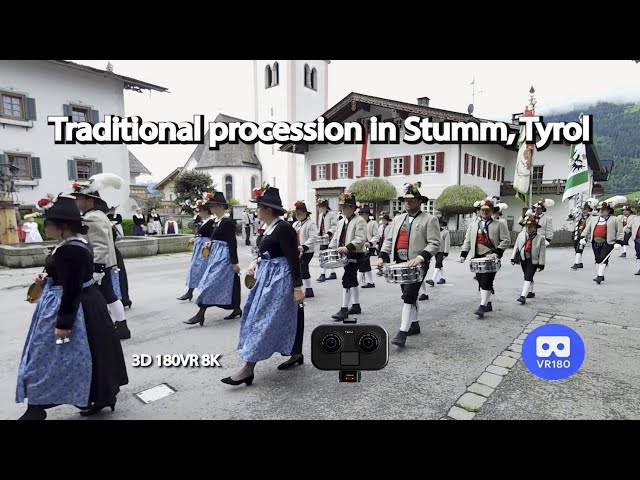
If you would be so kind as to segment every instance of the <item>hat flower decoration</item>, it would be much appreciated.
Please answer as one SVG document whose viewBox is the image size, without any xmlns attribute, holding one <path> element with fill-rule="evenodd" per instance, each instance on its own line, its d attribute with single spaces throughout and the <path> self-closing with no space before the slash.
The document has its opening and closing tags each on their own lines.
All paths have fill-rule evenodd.
<svg viewBox="0 0 640 480">
<path fill-rule="evenodd" d="M 213 198 L 214 194 L 210 192 L 203 192 L 202 197 L 202 198 L 205 202 Z"/>
<path fill-rule="evenodd" d="M 270 187 L 269 183 L 264 183 L 262 187 L 260 188 L 254 188 L 252 191 L 252 197 L 256 199 L 259 198 L 264 195 L 264 194 Z"/>
<path fill-rule="evenodd" d="M 37 203 L 37 209 L 44 212 L 50 208 L 54 205 L 53 197 L 51 194 L 47 194 L 47 197 L 40 199 Z"/>
<path fill-rule="evenodd" d="M 342 200 L 355 199 L 355 195 L 351 193 L 342 193 L 340 196 Z"/>
<path fill-rule="evenodd" d="M 406 183 L 403 185 L 406 191 L 406 195 L 413 195 L 417 197 L 421 195 L 418 189 L 421 187 L 421 183 L 422 182 L 418 181 L 416 182 L 410 183 Z"/>
<path fill-rule="evenodd" d="M 299 200 L 295 202 L 294 205 L 295 208 L 304 207 L 305 205 L 304 201 L 303 200 Z"/>
</svg>

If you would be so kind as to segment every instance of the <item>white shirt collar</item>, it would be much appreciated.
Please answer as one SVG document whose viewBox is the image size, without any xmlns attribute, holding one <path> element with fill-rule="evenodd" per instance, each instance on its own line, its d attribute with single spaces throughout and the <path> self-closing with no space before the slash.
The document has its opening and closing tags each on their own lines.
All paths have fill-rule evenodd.
<svg viewBox="0 0 640 480">
<path fill-rule="evenodd" d="M 270 224 L 266 225 L 264 228 L 265 235 L 269 235 L 272 233 L 273 229 L 278 222 L 281 221 L 281 218 L 277 217 L 275 217 Z"/>
</svg>

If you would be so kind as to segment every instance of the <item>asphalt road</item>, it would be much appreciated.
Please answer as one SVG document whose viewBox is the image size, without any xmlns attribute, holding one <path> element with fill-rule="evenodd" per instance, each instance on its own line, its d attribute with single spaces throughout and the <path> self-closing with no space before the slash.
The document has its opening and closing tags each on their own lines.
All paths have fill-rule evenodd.
<svg viewBox="0 0 640 480">
<path fill-rule="evenodd" d="M 341 298 L 340 280 L 315 283 L 320 271 L 316 254 L 311 271 L 316 298 L 306 299 L 304 348 L 305 364 L 284 372 L 275 367 L 286 358 L 277 355 L 257 365 L 253 386 L 232 387 L 219 382 L 243 365 L 236 352 L 240 320 L 222 320 L 229 312 L 210 308 L 204 327 L 182 324 L 198 310 L 194 303 L 175 300 L 185 291 L 184 282 L 190 253 L 127 260 L 133 309 L 126 311 L 133 337 L 123 342 L 130 382 L 120 393 L 115 411 L 83 419 L 74 407 L 62 406 L 49 411 L 49 418 L 90 420 L 125 419 L 439 419 L 447 416 L 447 412 L 494 360 L 517 339 L 540 312 L 569 318 L 552 318 L 550 323 L 565 323 L 578 331 L 586 345 L 586 360 L 578 372 L 565 380 L 547 381 L 532 375 L 519 360 L 479 409 L 473 410 L 477 419 L 640 419 L 640 320 L 637 296 L 640 276 L 635 276 L 635 259 L 613 258 L 604 283 L 596 286 L 592 268 L 573 272 L 573 251 L 565 248 L 548 249 L 547 268 L 536 276 L 536 297 L 523 306 L 516 302 L 523 282 L 521 267 L 511 266 L 506 258 L 495 282 L 496 295 L 492 299 L 494 311 L 480 320 L 473 313 L 480 299 L 468 265 L 455 263 L 459 250 L 454 248 L 445 263 L 446 284 L 429 289 L 430 300 L 420 302 L 421 335 L 409 338 L 403 350 L 391 345 L 388 367 L 378 372 L 364 372 L 360 384 L 338 383 L 338 372 L 321 372 L 311 365 L 309 339 L 314 326 L 332 322 L 331 315 L 339 309 Z M 14 270 L 0 269 L 0 419 L 19 418 L 26 406 L 15 402 L 15 382 L 20 356 L 34 306 L 24 301 L 28 284 L 39 269 Z M 400 288 L 374 276 L 377 288 L 360 291 L 362 314 L 356 316 L 359 323 L 379 323 L 393 337 L 400 326 Z M 143 355 L 218 354 L 221 367 L 161 367 L 156 364 L 146 368 L 132 367 L 133 355 Z M 134 395 L 164 382 L 178 391 L 174 394 L 146 405 Z M 249 247 L 241 246 L 239 254 L 243 270 L 250 262 Z M 249 291 L 242 287 L 243 304 Z M 586 254 L 585 265 L 592 261 L 592 255 Z"/>
</svg>

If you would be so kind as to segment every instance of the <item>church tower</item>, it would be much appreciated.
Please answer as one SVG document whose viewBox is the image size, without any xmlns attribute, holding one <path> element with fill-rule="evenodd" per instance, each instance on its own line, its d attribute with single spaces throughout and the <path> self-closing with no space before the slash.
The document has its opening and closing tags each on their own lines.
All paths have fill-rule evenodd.
<svg viewBox="0 0 640 480">
<path fill-rule="evenodd" d="M 259 124 L 269 121 L 274 122 L 284 121 L 290 123 L 298 121 L 303 122 L 313 121 L 328 109 L 328 68 L 330 61 L 326 60 L 254 60 L 254 106 L 255 112 L 254 121 Z M 280 152 L 278 144 L 270 145 L 256 144 L 256 153 L 262 165 L 262 181 L 278 188 L 285 208 L 291 209 L 296 200 L 305 198 L 308 175 L 305 175 L 304 156 L 286 152 Z"/>
</svg>

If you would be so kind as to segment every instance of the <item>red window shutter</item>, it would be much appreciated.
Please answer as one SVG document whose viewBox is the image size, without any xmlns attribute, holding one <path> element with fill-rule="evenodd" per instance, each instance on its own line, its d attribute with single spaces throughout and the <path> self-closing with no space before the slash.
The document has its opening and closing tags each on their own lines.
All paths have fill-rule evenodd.
<svg viewBox="0 0 640 480">
<path fill-rule="evenodd" d="M 466 154 L 465 152 L 464 170 L 464 173 L 467 174 L 469 173 L 469 154 Z"/>
<path fill-rule="evenodd" d="M 436 172 L 441 174 L 444 170 L 444 159 L 445 153 L 443 152 L 439 152 L 437 153 L 436 154 Z"/>
<path fill-rule="evenodd" d="M 488 170 L 487 179 L 491 179 L 492 163 L 490 162 L 488 162 Z"/>
<path fill-rule="evenodd" d="M 482 177 L 485 178 L 486 178 L 487 170 L 487 162 L 488 161 L 484 160 L 482 162 L 482 168 L 483 166 L 482 173 Z"/>
<path fill-rule="evenodd" d="M 381 159 L 377 158 L 373 160 L 374 164 L 374 175 L 375 177 L 379 177 L 380 175 L 380 160 Z"/>
<path fill-rule="evenodd" d="M 477 160 L 477 171 L 476 173 L 479 178 L 481 175 L 481 168 L 482 162 L 481 158 L 478 157 Z"/>
<path fill-rule="evenodd" d="M 391 174 L 391 158 L 384 158 L 384 176 L 390 176 Z"/>
<path fill-rule="evenodd" d="M 312 181 L 316 181 L 317 177 L 317 169 L 316 165 L 312 165 L 311 168 L 311 179 Z"/>
<path fill-rule="evenodd" d="M 475 175 L 476 173 L 476 158 L 475 156 L 471 156 L 471 175 Z"/>
<path fill-rule="evenodd" d="M 353 177 L 354 163 L 355 162 L 351 161 L 349 162 L 348 163 L 348 178 L 352 179 Z M 364 172 L 362 172 L 363 174 L 364 176 Z"/>
<path fill-rule="evenodd" d="M 422 173 L 423 155 L 414 155 L 414 174 L 418 174 Z"/>
<path fill-rule="evenodd" d="M 493 174 L 492 179 L 495 180 L 497 179 L 497 166 L 495 163 L 493 166 Z"/>
<path fill-rule="evenodd" d="M 501 182 L 504 182 L 505 167 L 501 167 Z"/>
<path fill-rule="evenodd" d="M 338 179 L 338 165 L 337 163 L 333 163 L 332 166 L 332 178 L 334 179 Z"/>
<path fill-rule="evenodd" d="M 410 175 L 411 173 L 411 156 L 409 155 L 405 156 L 404 157 L 404 162 L 403 173 L 406 175 Z"/>
<path fill-rule="evenodd" d="M 332 175 L 332 168 L 331 164 L 325 164 L 325 176 L 327 180 L 331 180 L 333 178 Z"/>
</svg>

